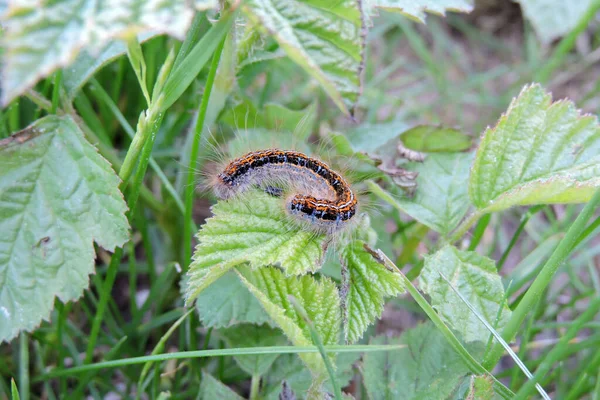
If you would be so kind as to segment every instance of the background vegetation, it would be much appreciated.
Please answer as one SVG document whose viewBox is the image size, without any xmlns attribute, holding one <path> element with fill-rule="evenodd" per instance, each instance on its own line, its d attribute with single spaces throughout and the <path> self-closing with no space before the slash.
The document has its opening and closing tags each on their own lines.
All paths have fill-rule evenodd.
<svg viewBox="0 0 600 400">
<path fill-rule="evenodd" d="M 600 102 L 598 1 L 481 1 L 474 7 L 468 0 L 339 2 L 278 0 L 217 3 L 210 0 L 100 4 L 79 0 L 62 0 L 35 7 L 20 1 L 0 5 L 2 33 L 0 151 L 0 398 L 256 398 L 459 399 L 521 398 L 600 399 L 600 285 L 597 206 L 600 201 L 600 131 L 596 116 Z M 353 233 L 325 255 L 325 237 L 288 227 L 278 199 L 255 191 L 239 201 L 216 203 L 212 194 L 195 191 L 201 172 L 209 170 L 216 153 L 274 144 L 289 145 L 322 155 L 337 168 L 344 169 L 371 204 Z M 351 283 L 345 296 L 338 291 L 343 282 Z"/>
</svg>

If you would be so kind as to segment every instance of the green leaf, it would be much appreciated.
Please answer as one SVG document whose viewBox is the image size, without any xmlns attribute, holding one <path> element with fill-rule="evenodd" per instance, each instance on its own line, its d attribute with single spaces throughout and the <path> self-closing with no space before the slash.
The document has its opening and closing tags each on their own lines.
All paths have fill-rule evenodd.
<svg viewBox="0 0 600 400">
<path fill-rule="evenodd" d="M 286 381 L 289 386 L 299 399 L 303 398 L 311 386 L 312 382 L 312 377 L 310 372 L 297 356 L 293 354 L 282 354 L 275 362 L 270 372 L 265 378 L 267 382 L 264 391 L 264 398 L 268 400 L 278 400 L 282 385 L 282 381 Z M 337 355 L 335 364 L 336 368 L 335 373 L 338 384 L 342 387 L 347 386 L 354 375 L 353 365 L 360 359 L 360 353 L 341 353 Z M 323 388 L 331 394 L 332 388 L 328 381 Z"/>
<path fill-rule="evenodd" d="M 196 303 L 196 308 L 201 319 L 205 327 L 222 328 L 245 322 L 255 324 L 272 323 L 269 317 L 265 312 L 260 304 L 256 299 L 240 281 L 234 273 L 231 271 L 206 288 L 198 297 Z"/>
<path fill-rule="evenodd" d="M 499 211 L 513 206 L 554 203 L 585 203 L 600 185 L 600 130 L 596 116 L 581 115 L 572 102 L 566 101 L 551 102 L 551 95 L 546 93 L 540 85 L 534 84 L 524 88 L 518 98 L 513 100 L 506 114 L 502 116 L 496 126 L 487 130 L 477 151 L 470 178 L 469 191 L 472 202 L 482 212 Z"/>
<path fill-rule="evenodd" d="M 409 163 L 407 169 L 417 172 L 417 188 L 412 198 L 406 197 L 395 197 L 385 191 L 375 183 L 369 183 L 372 192 L 402 212 L 406 213 L 418 221 L 443 235 L 447 235 L 455 228 L 465 215 L 470 205 L 467 190 L 467 185 L 470 164 L 473 157 L 473 153 L 463 153 L 443 154 L 429 154 L 423 163 Z"/>
<path fill-rule="evenodd" d="M 230 348 L 247 347 L 278 346 L 288 343 L 279 330 L 264 325 L 260 326 L 251 324 L 242 324 L 226 329 L 221 329 L 219 332 L 224 338 Z M 265 374 L 279 355 L 277 354 L 262 354 L 260 355 L 248 355 L 234 356 L 235 360 L 240 367 L 251 376 Z"/>
<path fill-rule="evenodd" d="M 73 99 L 81 87 L 101 68 L 117 58 L 125 54 L 127 49 L 125 43 L 121 41 L 110 41 L 98 54 L 92 55 L 89 51 L 85 50 L 78 54 L 74 62 L 67 68 L 63 72 L 63 85 L 69 99 Z M 141 43 L 156 36 L 156 32 L 148 32 L 138 36 L 138 41 Z"/>
<path fill-rule="evenodd" d="M 425 125 L 418 125 L 406 131 L 401 134 L 401 139 L 405 147 L 412 150 L 423 152 L 456 152 L 468 150 L 472 144 L 472 138 L 456 129 L 448 128 L 439 126 Z"/>
<path fill-rule="evenodd" d="M 332 2 L 319 2 L 312 0 L 250 0 L 243 3 L 241 7 L 251 21 L 266 30 L 278 43 L 292 60 L 303 68 L 318 81 L 340 109 L 347 114 L 351 114 L 359 96 L 361 84 L 360 77 L 362 66 L 362 54 L 364 43 L 361 10 L 357 1 L 351 0 L 344 0 Z"/>
<path fill-rule="evenodd" d="M 126 2 L 98 2 L 90 0 L 58 0 L 41 4 L 21 1 L 12 3 L 3 15 L 1 23 L 5 30 L 3 45 L 5 49 L 2 76 L 2 103 L 6 104 L 32 86 L 41 78 L 50 74 L 58 68 L 68 66 L 83 48 L 87 48 L 93 53 L 99 52 L 109 40 L 116 38 L 124 38 L 131 35 L 142 34 L 152 31 L 168 34 L 182 39 L 193 17 L 194 9 L 204 9 L 215 8 L 218 3 L 214 0 L 203 0 L 192 3 L 182 0 L 176 0 L 165 2 L 144 2 L 139 0 Z"/>
<path fill-rule="evenodd" d="M 465 341 L 486 341 L 491 334 L 488 330 L 448 284 L 441 274 L 469 301 L 482 317 L 488 321 L 495 329 L 501 331 L 512 314 L 506 302 L 504 289 L 500 277 L 497 273 L 494 261 L 474 252 L 461 251 L 451 246 L 445 246 L 434 254 L 425 257 L 425 263 L 419 279 L 421 289 L 430 295 L 432 305 L 440 314 L 443 320 L 460 333 Z"/>
<path fill-rule="evenodd" d="M 327 278 L 323 278 L 318 281 L 312 276 L 308 275 L 297 277 L 286 277 L 284 273 L 278 269 L 271 267 L 267 267 L 254 270 L 247 267 L 238 267 L 236 270 L 242 282 L 259 301 L 271 318 L 281 329 L 292 343 L 297 346 L 303 346 L 314 345 L 310 339 L 310 330 L 303 318 L 298 314 L 288 298 L 292 295 L 305 310 L 321 338 L 324 345 L 338 344 L 339 338 L 341 317 L 340 310 L 340 301 L 336 285 Z M 320 354 L 314 353 L 306 353 L 298 355 L 316 377 L 322 377 L 326 375 L 325 366 Z"/>
<path fill-rule="evenodd" d="M 94 272 L 94 241 L 109 251 L 129 240 L 128 223 L 125 214 L 127 207 L 118 188 L 119 179 L 109 165 L 85 139 L 76 124 L 68 117 L 49 116 L 38 121 L 26 129 L 0 142 L 0 245 L 0 341 L 9 340 L 22 330 L 32 330 L 44 319 L 48 319 L 56 297 L 65 302 L 79 298 L 88 284 L 88 275 Z"/>
<path fill-rule="evenodd" d="M 341 254 L 341 262 L 347 267 L 349 275 L 349 290 L 346 298 L 345 333 L 345 340 L 349 343 L 353 343 L 361 338 L 368 326 L 373 323 L 375 319 L 380 317 L 384 307 L 384 298 L 388 296 L 395 296 L 405 291 L 400 276 L 376 261 L 372 255 L 364 249 L 364 241 L 356 240 L 344 248 Z"/>
<path fill-rule="evenodd" d="M 387 123 L 373 124 L 365 123 L 349 130 L 345 136 L 349 142 L 354 152 L 374 153 L 378 149 L 399 137 L 409 128 L 409 125 L 401 121 L 394 121 Z"/>
<path fill-rule="evenodd" d="M 187 276 L 185 295 L 188 304 L 192 301 L 207 287 L 231 268 L 243 263 L 248 263 L 254 268 L 269 265 L 279 265 L 287 275 L 296 275 L 316 271 L 322 263 L 324 237 L 302 229 L 291 220 L 285 209 L 285 199 L 274 197 L 260 191 L 250 191 L 234 199 L 218 202 L 212 209 L 214 216 L 203 225 L 197 235 L 198 243 Z"/>
<path fill-rule="evenodd" d="M 200 398 L 203 399 L 236 400 L 243 400 L 245 399 L 238 394 L 208 373 L 203 371 L 202 374 L 202 380 L 200 386 Z"/>
<path fill-rule="evenodd" d="M 570 32 L 578 23 L 592 3 L 592 0 L 567 1 L 559 0 L 514 0 L 520 4 L 525 16 L 531 23 L 542 42 L 548 43 Z"/>
<path fill-rule="evenodd" d="M 455 391 L 461 382 L 461 378 L 469 371 L 463 361 L 447 342 L 443 335 L 430 323 L 425 323 L 404 332 L 400 338 L 390 338 L 383 336 L 379 336 L 371 340 L 371 344 L 405 344 L 407 348 L 394 353 L 386 352 L 370 352 L 365 354 L 362 372 L 365 387 L 370 400 L 389 399 L 417 400 L 426 399 L 446 399 Z"/>
<path fill-rule="evenodd" d="M 441 15 L 445 15 L 446 11 L 463 12 L 470 12 L 473 8 L 473 2 L 470 0 L 366 0 L 367 6 L 379 8 L 391 11 L 399 12 L 409 17 L 421 22 L 425 22 L 425 12 Z"/>
</svg>

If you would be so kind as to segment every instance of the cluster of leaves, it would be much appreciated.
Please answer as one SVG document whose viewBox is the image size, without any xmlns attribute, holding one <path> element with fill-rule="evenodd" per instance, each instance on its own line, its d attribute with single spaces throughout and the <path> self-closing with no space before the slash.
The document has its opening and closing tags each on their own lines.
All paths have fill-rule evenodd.
<svg viewBox="0 0 600 400">
<path fill-rule="evenodd" d="M 48 114 L 0 143 L 0 225 L 0 306 L 0 341 L 9 341 L 22 331 L 31 331 L 51 315 L 55 297 L 65 303 L 82 297 L 94 268 L 94 243 L 114 253 L 100 288 L 85 361 L 90 364 L 130 227 L 145 229 L 137 199 L 184 225 L 183 256 L 169 255 L 186 267 L 182 293 L 188 305 L 194 302 L 204 328 L 219 330 L 219 337 L 231 347 L 293 346 L 332 346 L 359 341 L 382 312 L 385 300 L 408 289 L 419 303 L 409 279 L 371 249 L 382 227 L 364 215 L 351 237 L 338 244 L 332 261 L 326 254 L 328 238 L 291 225 L 279 199 L 256 191 L 212 207 L 213 216 L 200 228 L 192 264 L 189 258 L 193 189 L 183 181 L 170 182 L 152 155 L 156 140 L 172 141 L 173 135 L 160 134 L 168 128 L 177 135 L 190 117 L 169 121 L 169 110 L 198 100 L 195 86 L 212 56 L 194 132 L 189 134 L 178 157 L 184 165 L 194 168 L 198 152 L 208 149 L 199 139 L 205 127 L 218 122 L 227 128 L 246 127 L 254 147 L 263 133 L 283 132 L 304 146 L 316 123 L 316 101 L 304 99 L 301 112 L 276 104 L 254 104 L 237 88 L 251 90 L 259 65 L 286 58 L 315 80 L 343 115 L 355 116 L 361 89 L 365 34 L 379 10 L 397 11 L 421 21 L 425 12 L 468 11 L 472 6 L 467 0 L 429 1 L 378 0 L 329 2 L 284 0 L 231 2 L 216 17 L 214 1 L 117 4 L 98 8 L 85 1 L 64 0 L 39 8 L 27 2 L 13 2 L 3 13 L 3 104 L 18 104 L 22 94 Z M 430 298 L 433 323 L 419 325 L 395 339 L 373 337 L 371 345 L 388 344 L 407 347 L 399 353 L 367 353 L 361 365 L 365 389 L 370 398 L 480 398 L 505 397 L 511 392 L 488 373 L 497 361 L 495 348 L 485 353 L 483 366 L 479 364 L 492 331 L 511 341 L 533 301 L 525 297 L 514 312 L 507 306 L 509 297 L 494 261 L 473 251 L 476 244 L 467 251 L 453 246 L 474 223 L 512 206 L 588 202 L 600 185 L 600 130 L 596 117 L 581 115 L 570 101 L 552 102 L 551 96 L 536 84 L 525 87 L 496 126 L 485 131 L 476 152 L 471 151 L 471 139 L 457 130 L 429 126 L 361 125 L 344 134 L 330 133 L 333 156 L 353 157 L 351 173 L 370 177 L 366 183 L 371 195 L 439 234 L 440 243 L 419 268 L 419 286 Z M 278 398 L 284 379 L 296 394 L 319 398 L 348 382 L 358 355 L 307 352 L 296 355 L 235 355 L 236 365 L 257 383 L 262 377 L 264 398 Z M 127 53 L 145 107 L 134 131 L 109 94 L 94 79 L 100 68 Z M 102 112 L 112 112 L 132 138 L 123 162 L 112 150 L 113 139 L 80 94 L 86 84 L 105 98 Z M 184 40 L 166 55 L 158 72 L 152 79 L 140 44 L 160 33 Z M 204 371 L 200 391 L 205 398 L 240 398 L 230 389 Z M 166 207 L 142 184 L 148 165 L 155 171 L 169 200 Z M 397 149 L 428 153 L 424 161 L 397 164 Z M 407 196 L 404 178 L 405 169 L 418 173 L 413 196 Z M 40 80 L 55 71 L 50 102 Z M 132 333 L 152 301 L 152 295 L 134 316 Z M 154 350 L 161 351 L 172 330 L 168 331 Z M 140 376 L 140 393 L 144 387 L 147 366 Z M 340 294 L 339 283 L 349 283 L 349 291 Z M 217 21 L 209 24 L 205 11 Z"/>
</svg>

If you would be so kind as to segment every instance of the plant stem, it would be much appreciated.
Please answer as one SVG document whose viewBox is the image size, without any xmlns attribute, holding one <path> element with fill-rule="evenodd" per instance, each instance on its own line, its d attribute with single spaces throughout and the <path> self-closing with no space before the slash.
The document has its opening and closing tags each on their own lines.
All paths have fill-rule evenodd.
<svg viewBox="0 0 600 400">
<path fill-rule="evenodd" d="M 258 400 L 259 396 L 259 393 L 261 376 L 255 373 L 252 377 L 251 382 L 251 387 L 249 400 Z"/>
<path fill-rule="evenodd" d="M 28 336 L 26 332 L 22 332 L 19 337 L 19 381 L 18 388 L 19 386 L 20 399 L 25 400 L 29 400 L 30 379 L 29 372 L 29 349 Z"/>
<path fill-rule="evenodd" d="M 463 237 L 467 232 L 482 216 L 481 211 L 477 210 L 472 213 L 465 219 L 462 222 L 455 230 L 448 241 L 450 244 L 454 243 Z"/>
<path fill-rule="evenodd" d="M 56 73 L 54 79 L 54 83 L 52 95 L 52 104 L 50 112 L 52 114 L 56 114 L 57 110 L 58 110 L 58 106 L 60 95 L 60 89 L 62 82 L 62 69 L 59 69 Z"/>
<path fill-rule="evenodd" d="M 211 66 L 207 79 L 198 114 L 194 131 L 194 138 L 192 146 L 190 150 L 190 156 L 187 175 L 187 184 L 185 190 L 185 207 L 184 230 L 184 263 L 183 268 L 185 272 L 191 260 L 192 244 L 192 226 L 191 222 L 195 188 L 194 185 L 194 175 L 192 171 L 194 171 L 199 152 L 206 114 L 211 93 L 225 41 L 226 35 L 218 45 L 213 55 Z"/>
<path fill-rule="evenodd" d="M 558 268 L 570 253 L 573 249 L 575 243 L 585 228 L 586 224 L 600 203 L 600 189 L 598 189 L 570 227 L 563 238 L 530 287 L 517 307 L 512 314 L 502 333 L 502 337 L 508 342 L 512 341 L 526 316 L 534 308 L 537 301 L 541 300 L 542 294 L 551 281 Z M 500 343 L 496 343 L 483 361 L 483 365 L 487 370 L 491 369 L 495 366 L 502 356 L 503 349 Z"/>
</svg>

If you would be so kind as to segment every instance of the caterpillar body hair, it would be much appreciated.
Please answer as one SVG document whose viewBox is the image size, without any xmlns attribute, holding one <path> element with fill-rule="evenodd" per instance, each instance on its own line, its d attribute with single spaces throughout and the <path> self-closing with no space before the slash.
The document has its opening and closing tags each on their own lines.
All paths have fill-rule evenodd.
<svg viewBox="0 0 600 400">
<path fill-rule="evenodd" d="M 357 197 L 345 179 L 325 163 L 298 151 L 274 149 L 267 149 L 249 152 L 229 162 L 216 177 L 213 186 L 216 196 L 222 199 L 229 199 L 254 187 L 258 187 L 273 195 L 287 194 L 286 201 L 286 211 L 319 233 L 333 234 L 345 228 L 354 218 L 357 212 L 358 202 Z"/>
</svg>

